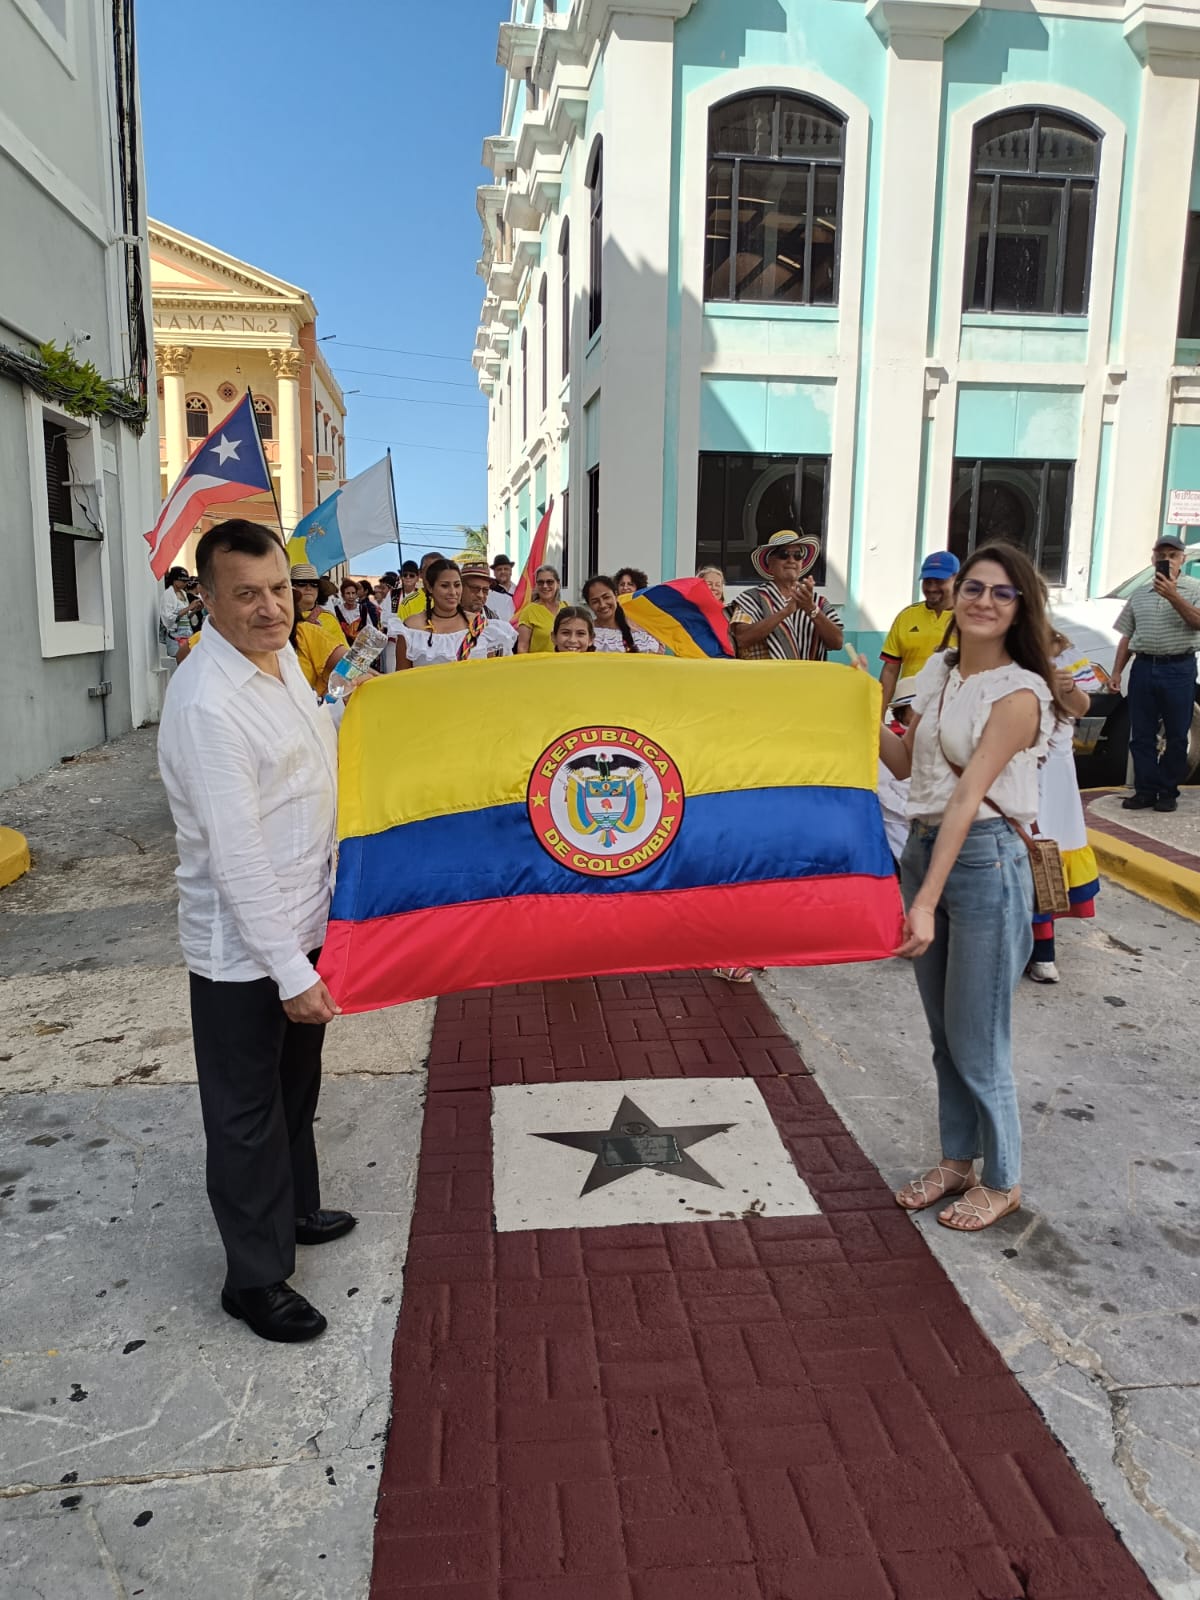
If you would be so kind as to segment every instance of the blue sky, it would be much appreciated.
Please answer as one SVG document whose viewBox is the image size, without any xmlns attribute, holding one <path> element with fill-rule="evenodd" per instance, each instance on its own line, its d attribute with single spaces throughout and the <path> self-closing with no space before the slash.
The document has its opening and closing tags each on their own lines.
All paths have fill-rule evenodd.
<svg viewBox="0 0 1200 1600">
<path fill-rule="evenodd" d="M 502 76 L 495 63 L 498 25 L 508 16 L 508 0 L 339 0 L 335 6 L 304 0 L 209 0 L 199 9 L 152 0 L 137 12 L 149 214 L 309 290 L 319 310 L 318 333 L 338 335 L 322 347 L 348 396 L 348 472 L 356 474 L 391 446 L 401 524 L 407 555 L 429 548 L 455 549 L 456 535 L 438 524 L 479 523 L 486 517 L 486 404 L 469 363 L 484 290 L 474 270 L 481 244 L 474 189 L 486 178 L 479 161 L 482 139 L 499 128 Z M 354 565 L 366 573 L 394 563 L 364 555 Z"/>
</svg>

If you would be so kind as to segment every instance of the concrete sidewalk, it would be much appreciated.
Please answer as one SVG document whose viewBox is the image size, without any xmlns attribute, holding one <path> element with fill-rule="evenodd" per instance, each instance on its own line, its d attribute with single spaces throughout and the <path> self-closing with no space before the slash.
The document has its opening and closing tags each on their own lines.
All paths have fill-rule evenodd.
<svg viewBox="0 0 1200 1600">
<path fill-rule="evenodd" d="M 330 1318 L 329 1334 L 305 1348 L 265 1345 L 218 1308 L 224 1261 L 203 1188 L 203 1142 L 191 1055 L 186 982 L 176 943 L 171 826 L 147 730 L 4 794 L 4 815 L 30 839 L 35 868 L 0 894 L 0 1561 L 4 1600 L 262 1600 L 356 1600 L 367 1588 L 378 1477 L 388 1419 L 392 1337 L 399 1305 L 432 1007 L 411 1007 L 331 1027 L 317 1133 L 327 1202 L 354 1208 L 361 1224 L 344 1242 L 300 1253 L 296 1283 Z"/>
<path fill-rule="evenodd" d="M 1183 788 L 1176 813 L 1161 814 L 1151 810 L 1130 812 L 1121 807 L 1128 790 L 1086 790 L 1083 796 L 1089 839 L 1102 873 L 1127 888 L 1181 915 L 1200 921 L 1200 788 Z"/>
</svg>

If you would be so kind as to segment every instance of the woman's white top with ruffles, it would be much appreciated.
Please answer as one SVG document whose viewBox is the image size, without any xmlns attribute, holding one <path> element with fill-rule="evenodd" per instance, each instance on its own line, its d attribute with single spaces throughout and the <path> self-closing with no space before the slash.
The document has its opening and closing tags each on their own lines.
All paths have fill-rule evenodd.
<svg viewBox="0 0 1200 1600">
<path fill-rule="evenodd" d="M 458 651 L 464 639 L 466 629 L 445 633 L 426 632 L 424 628 L 401 627 L 395 631 L 404 641 L 412 667 L 453 662 L 458 659 Z M 472 649 L 469 658 L 476 659 L 512 654 L 517 639 L 516 631 L 509 623 L 490 619 Z"/>
<path fill-rule="evenodd" d="M 962 678 L 957 666 L 949 666 L 945 652 L 934 655 L 914 680 L 912 712 L 921 719 L 914 738 L 908 817 L 939 822 L 958 782 L 945 756 L 964 770 L 979 743 L 995 703 L 1017 691 L 1030 689 L 1038 699 L 1040 718 L 1037 742 L 1016 754 L 991 785 L 988 796 L 1007 817 L 1028 827 L 1036 820 L 1038 808 L 1038 767 L 1046 752 L 1056 719 L 1050 688 L 1040 676 L 1013 663 Z M 989 805 L 981 804 L 975 820 L 984 821 L 997 815 Z"/>
</svg>

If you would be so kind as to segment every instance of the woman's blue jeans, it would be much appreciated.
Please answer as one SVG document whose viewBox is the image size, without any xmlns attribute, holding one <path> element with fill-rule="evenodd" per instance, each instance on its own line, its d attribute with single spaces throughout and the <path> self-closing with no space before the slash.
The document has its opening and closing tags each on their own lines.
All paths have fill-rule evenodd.
<svg viewBox="0 0 1200 1600">
<path fill-rule="evenodd" d="M 914 962 L 919 990 L 931 1035 L 938 1088 L 941 1156 L 956 1161 L 983 1159 L 982 1182 L 989 1187 L 1007 1191 L 1020 1181 L 1021 1137 L 1011 1046 L 1012 996 L 1032 952 L 1033 886 L 1026 846 L 1007 824 L 998 818 L 973 824 L 950 873 L 935 915 L 935 936 L 928 950 Z M 913 821 L 901 862 L 902 893 L 906 906 L 911 905 L 927 873 L 938 831 L 935 826 Z"/>
</svg>

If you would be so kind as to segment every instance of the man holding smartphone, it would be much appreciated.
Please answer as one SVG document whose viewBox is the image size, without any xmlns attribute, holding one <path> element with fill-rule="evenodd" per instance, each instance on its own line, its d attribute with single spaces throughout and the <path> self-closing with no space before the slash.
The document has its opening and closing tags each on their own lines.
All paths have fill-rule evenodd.
<svg viewBox="0 0 1200 1600">
<path fill-rule="evenodd" d="M 1186 774 L 1188 739 L 1195 701 L 1196 653 L 1200 646 L 1200 581 L 1181 575 L 1186 551 L 1183 539 L 1174 532 L 1162 535 L 1152 550 L 1155 569 L 1153 584 L 1132 594 L 1114 625 L 1121 635 L 1109 687 L 1119 693 L 1125 665 L 1131 655 L 1135 657 L 1129 680 L 1130 749 L 1134 770 L 1134 793 L 1121 803 L 1126 810 L 1176 811 L 1180 784 Z M 1166 743 L 1161 761 L 1158 752 L 1158 730 L 1161 721 Z"/>
</svg>

